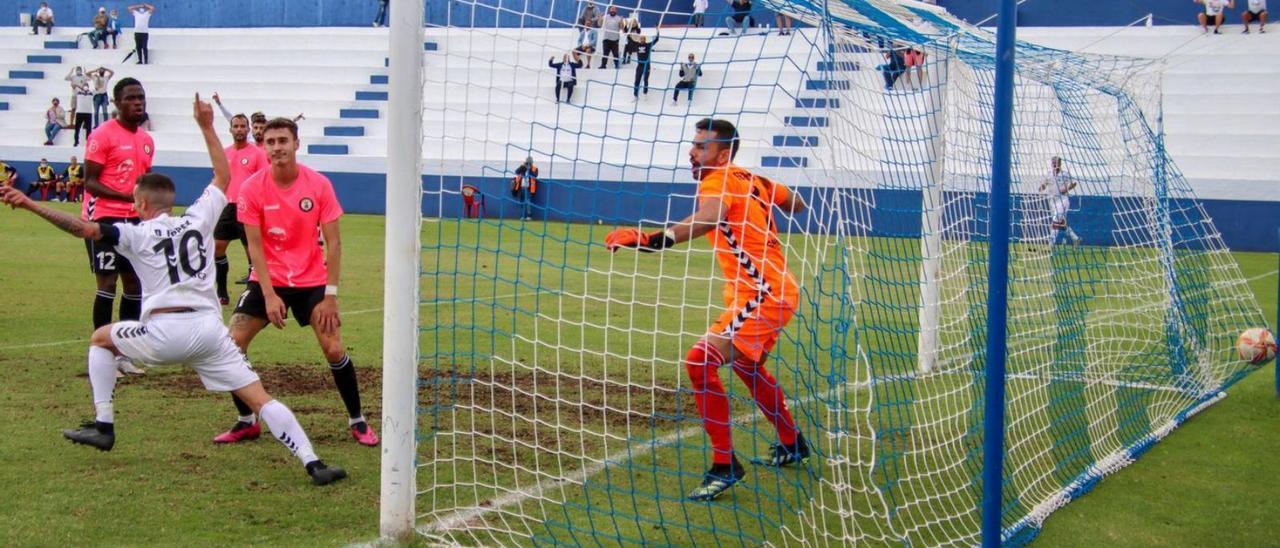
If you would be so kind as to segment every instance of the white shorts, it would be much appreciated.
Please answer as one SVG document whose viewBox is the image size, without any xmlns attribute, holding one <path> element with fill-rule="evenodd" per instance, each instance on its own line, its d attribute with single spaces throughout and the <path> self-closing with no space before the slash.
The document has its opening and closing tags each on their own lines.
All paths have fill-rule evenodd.
<svg viewBox="0 0 1280 548">
<path fill-rule="evenodd" d="M 110 333 L 113 344 L 125 356 L 148 365 L 187 364 L 197 372 L 207 390 L 217 392 L 229 392 L 249 385 L 260 379 L 231 338 L 219 315 L 208 312 L 170 313 L 153 315 L 146 322 L 126 321 L 113 324 Z"/>
<path fill-rule="evenodd" d="M 1069 198 L 1065 196 L 1059 196 L 1052 199 L 1053 209 L 1053 218 L 1056 220 L 1065 218 L 1068 212 L 1070 203 Z"/>
</svg>

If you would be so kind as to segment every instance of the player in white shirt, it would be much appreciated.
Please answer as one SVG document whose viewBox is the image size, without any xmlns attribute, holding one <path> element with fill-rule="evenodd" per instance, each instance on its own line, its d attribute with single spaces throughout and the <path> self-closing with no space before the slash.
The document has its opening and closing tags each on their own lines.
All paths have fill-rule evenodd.
<svg viewBox="0 0 1280 548">
<path fill-rule="evenodd" d="M 1244 28 L 1243 33 L 1247 35 L 1250 31 L 1250 23 L 1256 19 L 1259 23 L 1259 33 L 1266 33 L 1265 27 L 1268 17 L 1266 0 L 1248 0 L 1246 9 L 1242 14 L 1242 20 L 1244 24 Z"/>
<path fill-rule="evenodd" d="M 1214 22 L 1214 34 L 1220 34 L 1220 28 L 1225 19 L 1225 10 L 1234 8 L 1235 0 L 1194 0 L 1195 2 L 1204 5 L 1204 11 L 1198 15 L 1198 20 L 1202 27 L 1202 31 L 1208 32 L 1208 26 L 1209 22 Z"/>
<path fill-rule="evenodd" d="M 88 356 L 88 370 L 97 420 L 63 432 L 66 439 L 107 451 L 114 447 L 113 396 L 117 354 L 152 365 L 187 364 L 195 370 L 209 391 L 234 393 L 265 421 L 269 429 L 303 464 L 315 484 L 324 485 L 347 477 L 344 469 L 326 466 L 314 453 L 308 438 L 291 411 L 283 404 L 272 399 L 222 323 L 221 308 L 214 291 L 213 228 L 228 199 L 224 195 L 230 172 L 225 153 L 213 127 L 213 107 L 196 96 L 193 113 L 202 131 L 214 171 L 213 181 L 182 216 L 171 216 L 174 199 L 174 183 L 164 175 L 150 173 L 139 177 L 133 193 L 135 206 L 142 221 L 139 225 L 105 224 L 81 220 L 78 216 L 45 208 L 14 188 L 0 189 L 0 201 L 13 207 L 29 210 L 60 229 L 78 237 L 114 246 L 117 252 L 131 260 L 142 283 L 144 298 L 140 321 L 123 321 L 99 327 L 92 335 Z"/>
<path fill-rule="evenodd" d="M 1070 204 L 1069 193 L 1077 186 L 1077 182 L 1072 178 L 1062 166 L 1062 158 L 1055 156 L 1051 159 L 1052 173 L 1042 183 L 1038 189 L 1042 192 L 1049 188 L 1049 201 L 1053 210 L 1051 221 L 1052 235 L 1050 245 L 1056 245 L 1060 238 L 1064 233 L 1071 241 L 1073 245 L 1079 245 L 1081 239 L 1070 227 L 1067 222 L 1067 215 Z"/>
</svg>

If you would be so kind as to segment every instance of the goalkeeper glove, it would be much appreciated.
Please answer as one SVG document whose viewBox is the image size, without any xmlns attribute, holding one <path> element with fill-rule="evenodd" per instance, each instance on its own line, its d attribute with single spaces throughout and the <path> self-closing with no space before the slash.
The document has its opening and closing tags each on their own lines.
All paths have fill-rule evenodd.
<svg viewBox="0 0 1280 548">
<path fill-rule="evenodd" d="M 670 230 L 662 230 L 647 234 L 633 228 L 619 228 L 606 235 L 605 244 L 608 250 L 612 252 L 624 247 L 632 247 L 642 252 L 652 252 L 676 245 L 674 236 Z"/>
</svg>

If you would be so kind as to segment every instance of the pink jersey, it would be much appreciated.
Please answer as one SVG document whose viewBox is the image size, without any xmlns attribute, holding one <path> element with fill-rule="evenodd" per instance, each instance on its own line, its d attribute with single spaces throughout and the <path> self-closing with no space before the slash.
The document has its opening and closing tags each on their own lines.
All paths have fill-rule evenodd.
<svg viewBox="0 0 1280 548">
<path fill-rule="evenodd" d="M 138 177 L 150 171 L 154 155 L 154 142 L 150 135 L 141 127 L 132 132 L 126 129 L 113 119 L 102 124 L 88 137 L 85 154 L 85 163 L 92 162 L 102 165 L 99 181 L 109 189 L 126 194 L 132 194 Z M 133 206 L 134 202 L 95 197 L 86 192 L 82 207 L 82 217 L 90 221 L 110 217 L 134 217 L 138 215 Z"/>
<path fill-rule="evenodd" d="M 238 220 L 245 225 L 260 227 L 263 247 L 273 287 L 314 287 L 327 285 L 327 270 L 324 251 L 320 245 L 317 236 L 320 225 L 337 220 L 343 213 L 330 181 L 324 176 L 298 163 L 298 178 L 287 188 L 282 188 L 272 179 L 272 169 L 262 169 L 242 183 L 237 204 Z M 256 268 L 251 278 L 254 282 L 259 280 Z"/>
<path fill-rule="evenodd" d="M 233 145 L 226 147 L 225 151 L 230 167 L 230 177 L 226 194 L 230 203 L 234 203 L 238 200 L 241 184 L 258 171 L 269 167 L 269 162 L 263 149 L 256 146 L 246 144 L 243 148 L 238 149 Z"/>
</svg>

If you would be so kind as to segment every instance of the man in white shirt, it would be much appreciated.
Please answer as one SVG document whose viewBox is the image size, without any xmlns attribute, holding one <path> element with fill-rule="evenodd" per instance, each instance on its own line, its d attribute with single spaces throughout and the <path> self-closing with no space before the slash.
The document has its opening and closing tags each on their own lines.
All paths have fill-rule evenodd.
<svg viewBox="0 0 1280 548">
<path fill-rule="evenodd" d="M 1070 203 L 1069 194 L 1078 184 L 1066 171 L 1063 167 L 1063 160 L 1055 155 L 1051 160 L 1052 173 L 1042 183 L 1039 188 L 1041 192 L 1049 189 L 1048 198 L 1053 211 L 1051 219 L 1051 235 L 1050 246 L 1055 246 L 1064 234 L 1068 237 L 1073 245 L 1079 245 L 1081 239 L 1070 227 L 1067 222 L 1067 215 Z"/>
<path fill-rule="evenodd" d="M 134 20 L 135 44 L 135 52 L 138 58 L 137 64 L 149 64 L 149 50 L 148 46 L 149 34 L 149 21 L 155 10 L 154 5 L 142 3 L 129 6 L 128 10 L 132 13 Z"/>
<path fill-rule="evenodd" d="M 269 429 L 303 464 L 314 485 L 325 485 L 348 476 L 341 468 L 326 466 L 315 454 L 305 432 L 287 406 L 271 398 L 222 323 L 221 308 L 214 293 L 213 227 L 227 202 L 225 192 L 231 171 L 221 144 L 213 127 L 213 107 L 196 96 L 193 109 L 213 166 L 214 178 L 202 195 L 180 216 L 173 216 L 174 184 L 167 176 L 150 172 L 138 178 L 133 194 L 142 222 L 138 225 L 97 223 L 38 205 L 15 189 L 0 190 L 0 201 L 15 208 L 29 210 L 65 232 L 84 239 L 114 246 L 117 252 L 130 259 L 141 280 L 145 294 L 140 321 L 122 321 L 100 327 L 92 334 L 88 354 L 88 371 L 96 413 L 95 420 L 62 432 L 68 440 L 109 452 L 115 443 L 113 403 L 117 354 L 150 364 L 160 365 L 185 363 L 195 370 L 209 391 L 232 392 L 245 401 L 267 424 Z"/>
<path fill-rule="evenodd" d="M 47 2 L 41 2 L 40 7 L 32 20 L 32 35 L 38 34 L 38 28 L 43 26 L 46 30 L 46 35 L 51 34 L 51 30 L 54 25 L 54 17 L 53 10 L 48 6 Z"/>
<path fill-rule="evenodd" d="M 1208 32 L 1208 22 L 1214 21 L 1214 34 L 1220 34 L 1220 28 L 1225 19 L 1225 9 L 1234 9 L 1234 0 L 1194 0 L 1195 2 L 1204 5 L 1204 11 L 1198 15 L 1198 20 L 1202 27 L 1202 32 Z"/>
<path fill-rule="evenodd" d="M 1250 34 L 1250 22 L 1256 19 L 1259 23 L 1259 33 L 1265 33 L 1265 27 L 1267 20 L 1267 11 L 1266 0 L 1248 0 L 1248 4 L 1246 9 L 1242 14 L 1242 18 L 1244 25 L 1243 34 Z"/>
<path fill-rule="evenodd" d="M 608 62 L 611 57 L 616 68 L 620 68 L 620 60 L 619 45 L 624 18 L 618 14 L 618 6 L 609 6 L 607 14 L 602 16 L 600 20 L 600 25 L 603 30 L 601 64 L 599 68 L 606 68 Z"/>
</svg>

